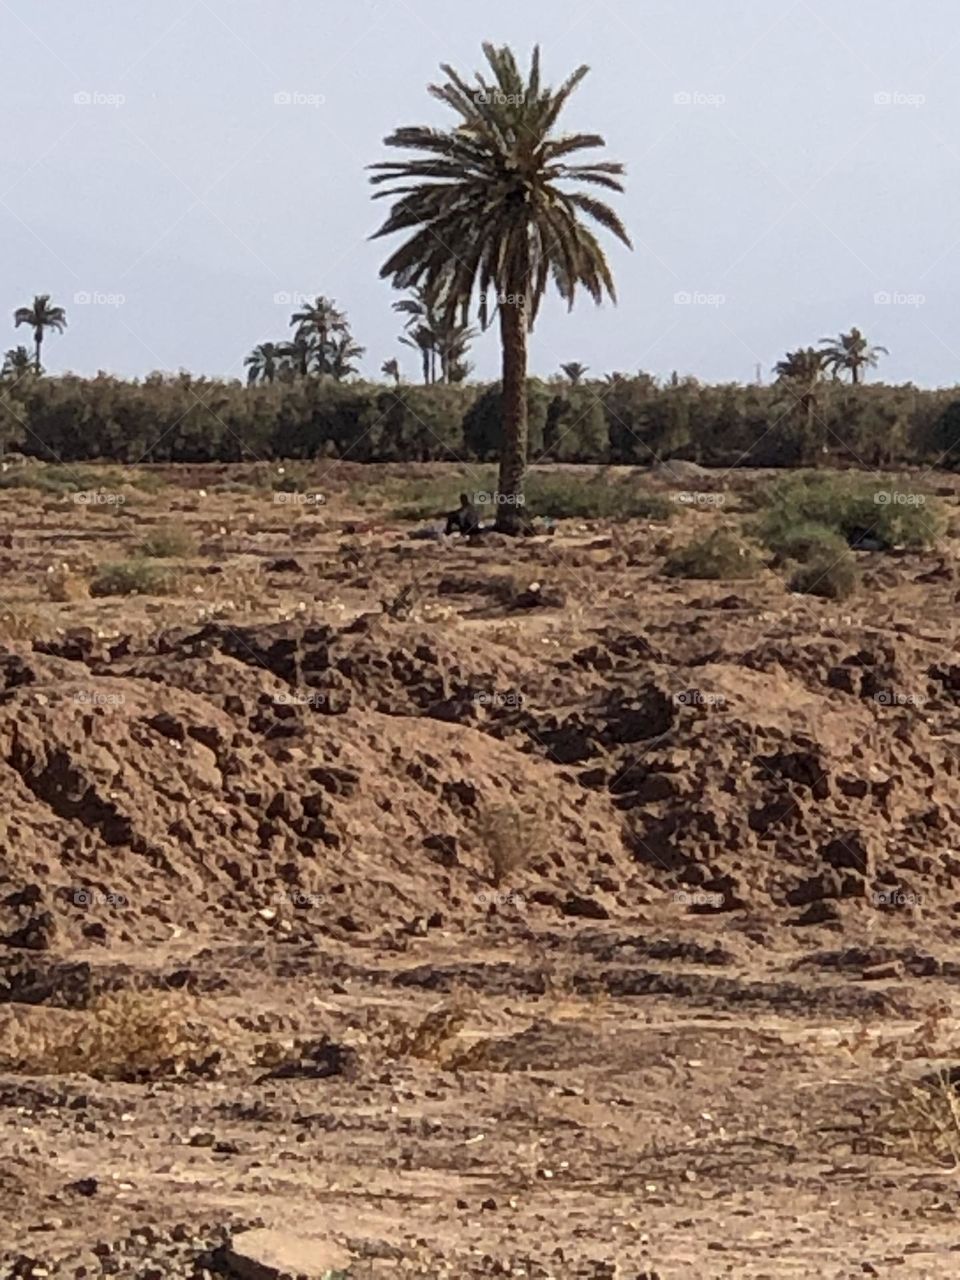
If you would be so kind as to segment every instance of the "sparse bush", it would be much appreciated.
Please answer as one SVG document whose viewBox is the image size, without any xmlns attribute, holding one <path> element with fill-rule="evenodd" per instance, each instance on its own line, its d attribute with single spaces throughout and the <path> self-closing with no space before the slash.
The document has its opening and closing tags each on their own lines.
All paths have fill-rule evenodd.
<svg viewBox="0 0 960 1280">
<path fill-rule="evenodd" d="M 187 558 L 196 553 L 196 539 L 190 530 L 182 526 L 167 526 L 153 531 L 141 542 L 139 550 L 141 555 L 148 558 Z"/>
<path fill-rule="evenodd" d="M 48 600 L 57 603 L 66 603 L 86 599 L 91 595 L 89 583 L 85 577 L 64 564 L 56 567 L 48 574 L 43 587 L 43 593 Z"/>
<path fill-rule="evenodd" d="M 758 491 L 754 498 L 765 510 L 758 524 L 758 535 L 768 545 L 773 546 L 791 530 L 802 524 L 817 524 L 833 530 L 851 546 L 875 542 L 884 550 L 900 544 L 919 549 L 934 544 L 944 525 L 942 506 L 934 497 L 919 493 L 899 493 L 895 481 L 878 478 L 875 482 L 845 475 L 818 475 L 807 473 L 780 480 L 765 491 Z"/>
<path fill-rule="evenodd" d="M 931 1159 L 955 1169 L 960 1167 L 960 1095 L 955 1073 L 942 1069 L 935 1076 L 916 1083 L 905 1083 L 897 1093 L 885 1101 L 883 1113 L 887 1121 L 881 1140 L 884 1150 L 905 1151 L 927 1164 Z"/>
<path fill-rule="evenodd" d="M 574 473 L 558 470 L 547 472 L 533 472 L 528 475 L 525 486 L 525 514 L 530 517 L 545 516 L 554 518 L 605 519 L 616 520 L 639 519 L 667 522 L 674 513 L 674 506 L 667 497 L 641 489 L 632 478 L 612 479 L 599 473 L 587 480 Z"/>
<path fill-rule="evenodd" d="M 32 1075 L 82 1073 L 101 1080 L 143 1081 L 207 1070 L 217 1063 L 226 1034 L 206 1010 L 184 993 L 129 990 L 104 994 L 82 1012 L 42 1010 L 37 1013 L 55 1015 L 55 1019 L 25 1017 L 7 1029 L 0 1052 L 0 1063 L 5 1069 Z"/>
<path fill-rule="evenodd" d="M 96 597 L 142 595 L 168 595 L 175 589 L 175 578 L 170 572 L 144 559 L 138 559 L 104 565 L 90 583 L 90 594 Z"/>
<path fill-rule="evenodd" d="M 833 529 L 821 524 L 806 522 L 791 526 L 772 526 L 766 544 L 778 557 L 780 561 L 794 561 L 803 565 L 815 559 L 840 558 L 849 550 L 845 539 Z"/>
<path fill-rule="evenodd" d="M 695 540 L 671 552 L 665 561 L 664 572 L 666 576 L 691 579 L 722 580 L 726 579 L 739 580 L 754 577 L 760 569 L 760 558 L 756 549 L 730 530 L 720 529 L 714 531 L 705 538 Z"/>
<path fill-rule="evenodd" d="M 537 822 L 511 804 L 496 806 L 486 806 L 480 811 L 475 828 L 475 833 L 479 850 L 487 866 L 492 884 L 497 887 L 503 884 L 511 873 L 523 867 L 543 846 L 542 832 Z"/>
<path fill-rule="evenodd" d="M 859 573 L 852 553 L 845 546 L 838 555 L 814 555 L 797 569 L 790 579 L 789 588 L 792 592 L 836 600 L 845 599 L 853 593 L 859 583 Z"/>
</svg>

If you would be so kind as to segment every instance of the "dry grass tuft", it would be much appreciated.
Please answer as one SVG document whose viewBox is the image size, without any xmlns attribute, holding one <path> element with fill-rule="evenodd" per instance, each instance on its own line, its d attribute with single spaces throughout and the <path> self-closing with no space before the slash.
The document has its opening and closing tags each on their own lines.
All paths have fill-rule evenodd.
<svg viewBox="0 0 960 1280">
<path fill-rule="evenodd" d="M 40 635 L 42 629 L 40 617 L 34 610 L 26 608 L 5 608 L 0 611 L 0 640 L 11 641 L 32 641 Z"/>
<path fill-rule="evenodd" d="M 43 594 L 50 602 L 65 603 L 85 600 L 90 597 L 90 587 L 86 578 L 81 574 L 73 570 L 65 564 L 54 567 L 44 581 Z"/>
<path fill-rule="evenodd" d="M 140 547 L 140 554 L 148 558 L 188 558 L 196 554 L 197 544 L 194 534 L 187 528 L 175 525 L 158 528 L 145 537 Z"/>
<path fill-rule="evenodd" d="M 925 1162 L 933 1161 L 954 1168 L 960 1168 L 960 1081 L 951 1070 L 941 1069 L 937 1074 L 917 1083 L 907 1083 L 889 1098 L 883 1110 L 883 1132 L 877 1135 L 880 1147 L 889 1154 L 897 1154 Z"/>
<path fill-rule="evenodd" d="M 0 1065 L 5 1070 L 31 1075 L 82 1073 L 101 1080 L 141 1081 L 210 1070 L 220 1059 L 226 1034 L 221 1024 L 192 997 L 182 992 L 126 990 L 103 995 L 81 1012 L 41 1009 L 24 1010 L 6 1030 L 0 1050 Z"/>
<path fill-rule="evenodd" d="M 447 1001 L 431 1010 L 415 1024 L 408 1024 L 395 1020 L 387 1033 L 384 1050 L 390 1057 L 411 1057 L 444 1065 L 451 1055 L 451 1044 L 468 1021 L 470 1008 L 459 999 Z"/>
<path fill-rule="evenodd" d="M 541 823 L 511 804 L 481 807 L 474 829 L 474 837 L 488 870 L 492 884 L 496 887 L 501 886 L 511 874 L 524 866 L 544 845 L 544 831 Z"/>
</svg>

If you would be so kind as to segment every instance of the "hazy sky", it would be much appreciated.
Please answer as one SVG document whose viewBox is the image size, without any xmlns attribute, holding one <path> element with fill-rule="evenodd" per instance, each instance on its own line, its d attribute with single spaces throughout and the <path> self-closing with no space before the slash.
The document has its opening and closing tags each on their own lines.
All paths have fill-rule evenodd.
<svg viewBox="0 0 960 1280">
<path fill-rule="evenodd" d="M 48 369 L 140 375 L 159 367 L 241 377 L 243 356 L 259 341 L 286 336 L 292 295 L 327 294 L 348 311 L 369 374 L 397 355 L 411 379 L 419 375 L 416 354 L 399 345 L 391 287 L 377 278 L 386 243 L 368 241 L 385 207 L 371 202 L 364 165 L 385 157 L 381 139 L 397 124 L 442 123 L 450 114 L 424 91 L 444 60 L 469 73 L 481 64 L 480 41 L 508 42 L 524 55 L 539 40 L 547 78 L 559 81 L 583 60 L 593 69 L 568 108 L 565 127 L 604 133 L 610 156 L 628 164 L 628 193 L 616 203 L 636 243 L 634 252 L 609 244 L 621 304 L 597 309 L 585 298 L 571 316 L 556 296 L 547 301 L 532 342 L 533 370 L 547 375 L 571 359 L 601 371 L 689 372 L 707 380 L 749 380 L 760 363 L 766 376 L 783 351 L 856 324 L 892 352 L 881 368 L 887 380 L 940 384 L 960 381 L 960 82 L 955 74 L 960 28 L 957 0 L 886 0 L 838 5 L 821 0 L 339 0 L 0 0 L 0 110 L 6 123 L 0 157 L 0 318 L 0 350 L 30 338 L 12 327 L 12 311 L 42 291 L 67 308 L 70 328 L 44 348 Z M 496 374 L 497 335 L 490 332 L 474 348 L 478 376 Z"/>
</svg>

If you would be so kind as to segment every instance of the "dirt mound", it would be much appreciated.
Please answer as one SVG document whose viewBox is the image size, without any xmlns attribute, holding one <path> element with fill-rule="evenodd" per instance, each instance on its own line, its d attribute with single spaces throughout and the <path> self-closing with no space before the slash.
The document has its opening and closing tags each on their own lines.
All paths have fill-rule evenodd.
<svg viewBox="0 0 960 1280">
<path fill-rule="evenodd" d="M 585 648 L 528 656 L 505 645 L 371 614 L 341 627 L 294 623 L 238 628 L 215 623 L 161 633 L 144 644 L 81 633 L 3 659 L 0 728 L 7 809 L 0 819 L 0 936 L 10 948 L 42 952 L 67 939 L 96 943 L 169 940 L 183 930 L 229 934 L 241 929 L 348 936 L 374 929 L 416 930 L 511 908 L 504 877 L 532 908 L 601 919 L 664 892 L 686 912 L 773 911 L 793 923 L 836 923 L 846 910 L 952 916 L 960 911 L 960 782 L 946 727 L 956 720 L 956 672 L 919 641 L 864 636 L 786 642 L 773 635 L 738 651 L 687 636 L 687 646 L 604 629 Z"/>
<path fill-rule="evenodd" d="M 255 922 L 260 929 L 357 931 L 454 916 L 482 917 L 495 870 L 482 839 L 484 813 L 492 808 L 514 807 L 518 846 L 509 853 L 519 883 L 544 878 L 559 889 L 589 891 L 591 871 L 618 857 L 628 874 L 616 812 L 604 797 L 584 794 L 551 765 L 456 721 L 456 705 L 471 704 L 468 683 L 490 680 L 463 664 L 451 668 L 417 637 L 405 649 L 393 634 L 377 641 L 366 631 L 210 628 L 190 635 L 160 637 L 148 653 L 112 659 L 101 652 L 21 658 L 0 707 L 3 783 L 10 804 L 0 824 L 0 935 L 10 947 L 46 950 L 61 936 L 98 942 L 168 939 L 182 929 L 224 932 Z"/>
</svg>

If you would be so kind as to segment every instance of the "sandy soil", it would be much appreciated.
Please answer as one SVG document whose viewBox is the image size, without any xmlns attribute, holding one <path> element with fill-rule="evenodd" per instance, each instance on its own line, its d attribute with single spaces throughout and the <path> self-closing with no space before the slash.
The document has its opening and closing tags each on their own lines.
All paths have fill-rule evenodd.
<svg viewBox="0 0 960 1280">
<path fill-rule="evenodd" d="M 122 504 L 0 491 L 0 786 L 0 1277 L 99 1277 L 442 1276 L 617 1277 L 621 1280 L 960 1275 L 953 1089 L 915 1090 L 955 1066 L 960 896 L 960 668 L 955 655 L 956 543 L 948 537 L 936 553 L 860 553 L 864 586 L 844 604 L 791 595 L 774 568 L 747 582 L 676 582 L 661 574 L 670 547 L 720 523 L 738 523 L 741 495 L 763 477 L 738 474 L 724 502 L 680 503 L 670 524 L 562 521 L 553 534 L 516 541 L 419 541 L 368 494 L 412 470 L 316 466 L 320 505 L 249 490 L 244 468 L 160 468 L 155 493 L 124 486 Z M 84 584 L 97 565 L 131 556 L 147 531 L 173 522 L 196 535 L 171 596 L 89 598 Z"/>
</svg>

